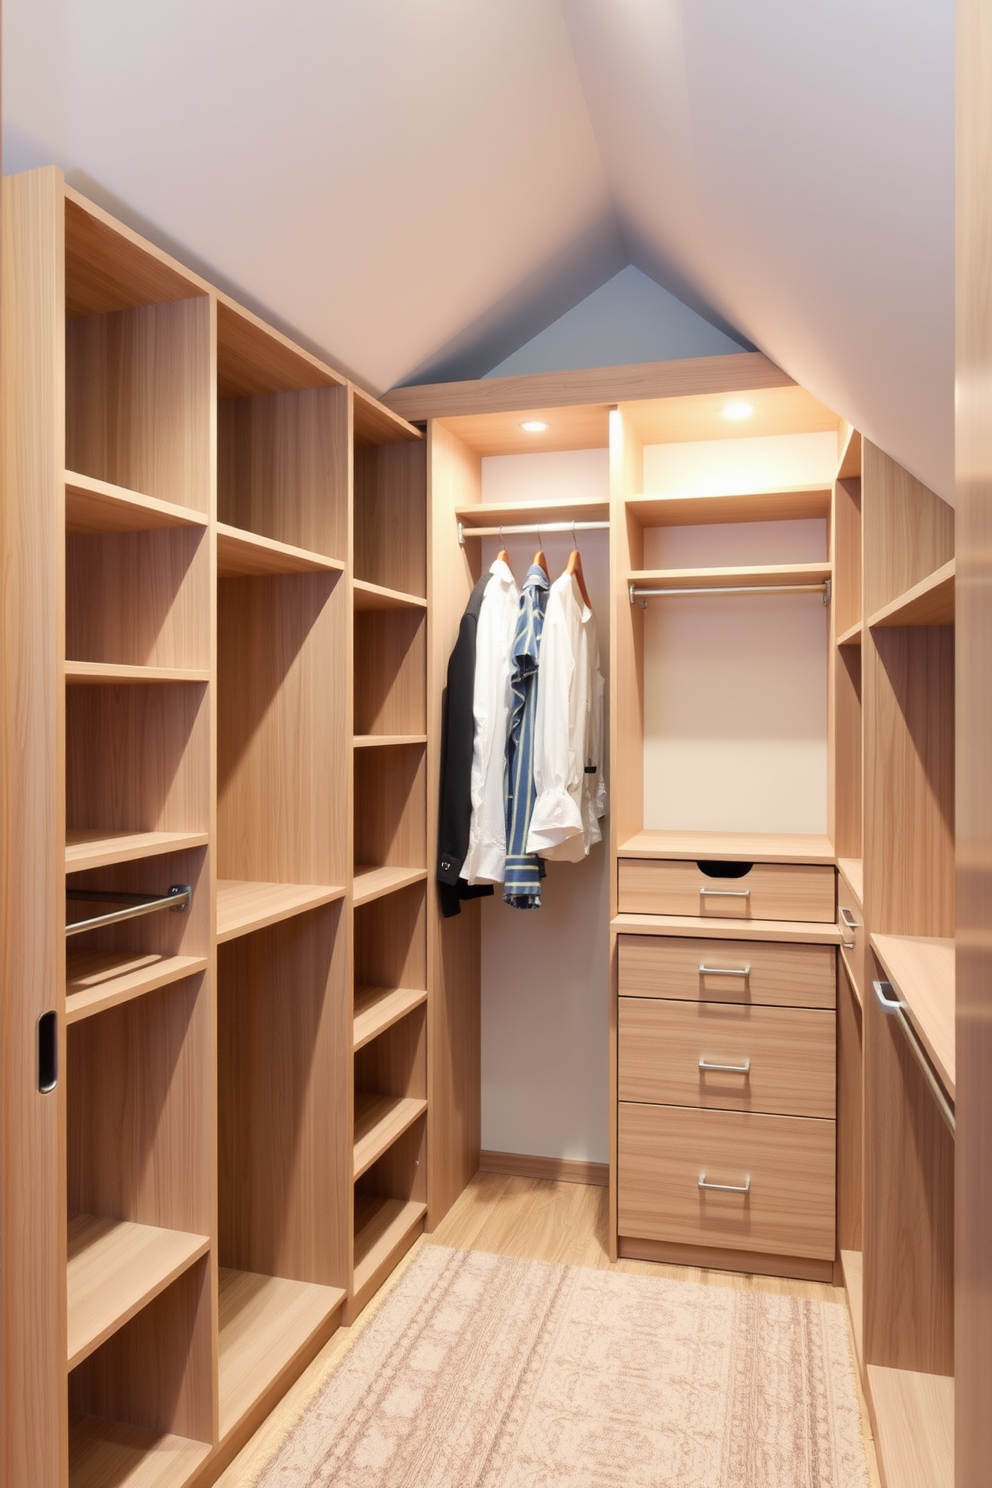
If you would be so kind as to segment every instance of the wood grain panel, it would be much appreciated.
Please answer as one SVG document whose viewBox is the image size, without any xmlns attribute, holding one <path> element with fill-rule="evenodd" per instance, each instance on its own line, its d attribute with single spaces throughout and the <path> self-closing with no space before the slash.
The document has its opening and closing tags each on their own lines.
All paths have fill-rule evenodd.
<svg viewBox="0 0 992 1488">
<path fill-rule="evenodd" d="M 613 917 L 611 927 L 617 932 L 665 938 L 672 937 L 686 937 L 710 941 L 737 940 L 746 932 L 748 942 L 776 942 L 792 944 L 816 944 L 839 946 L 841 938 L 836 924 L 814 923 L 800 921 L 758 920 L 748 922 L 744 931 L 739 920 L 690 916 L 642 914 L 620 914 Z"/>
<path fill-rule="evenodd" d="M 639 1260 L 666 1265 L 692 1268 L 704 1274 L 711 1271 L 741 1273 L 748 1276 L 774 1277 L 785 1285 L 791 1279 L 831 1285 L 834 1272 L 834 1263 L 828 1260 L 779 1255 L 719 1246 L 678 1243 L 620 1236 L 617 1256 L 622 1260 Z"/>
<path fill-rule="evenodd" d="M 838 479 L 834 487 L 833 504 L 833 538 L 831 552 L 834 568 L 834 583 L 832 601 L 837 632 L 841 633 L 862 619 L 862 549 L 861 478 L 851 479 Z"/>
<path fill-rule="evenodd" d="M 829 1119 L 835 1118 L 836 1025 L 834 1012 L 808 1009 L 754 1007 L 744 1003 L 685 1002 L 625 997 L 619 1000 L 618 1061 L 618 1097 L 622 1101 Z M 745 1073 L 702 1069 L 703 1063 L 747 1067 Z"/>
<path fill-rule="evenodd" d="M 208 285 L 183 265 L 121 223 L 72 188 L 63 185 L 65 246 L 66 314 L 71 317 L 97 315 L 128 308 L 187 299 L 198 292 L 205 293 Z"/>
<path fill-rule="evenodd" d="M 426 926 L 425 887 L 421 884 L 416 884 L 359 908 L 355 912 L 353 925 L 355 986 L 427 987 Z"/>
<path fill-rule="evenodd" d="M 283 392 L 346 385 L 342 375 L 226 295 L 217 293 L 217 378 L 218 396 L 222 399 L 247 398 Z"/>
<path fill-rule="evenodd" d="M 844 871 L 840 868 L 838 876 L 838 925 L 841 935 L 841 958 L 845 965 L 854 990 L 859 1002 L 863 1002 L 866 990 L 865 967 L 867 936 L 860 896 Z"/>
<path fill-rule="evenodd" d="M 765 863 L 833 865 L 835 861 L 834 846 L 830 837 L 820 834 L 679 831 L 653 830 L 639 830 L 629 837 L 620 839 L 618 851 L 624 857 L 751 861 Z"/>
<path fill-rule="evenodd" d="M 199 956 L 208 959 L 211 945 L 210 884 L 205 849 L 197 848 L 185 853 L 168 853 L 73 875 L 67 882 L 68 888 L 92 891 L 118 891 L 126 893 L 164 895 L 172 884 L 190 885 L 192 901 L 187 911 L 173 912 L 168 910 L 75 936 L 66 944 L 69 956 L 91 952 L 121 955 Z M 75 900 L 68 910 L 73 919 L 105 910 L 110 906 Z"/>
<path fill-rule="evenodd" d="M 833 947 L 744 940 L 736 941 L 620 935 L 618 939 L 619 995 L 776 1005 L 781 1007 L 834 1008 L 836 992 L 835 953 Z M 740 972 L 747 968 L 747 976 L 719 975 L 720 971 Z M 718 968 L 716 975 L 699 971 L 701 966 Z"/>
<path fill-rule="evenodd" d="M 945 1376 L 868 1365 L 867 1371 L 880 1467 L 886 1488 L 952 1488 L 963 1480 L 955 1477 L 954 1454 L 956 1381 Z"/>
<path fill-rule="evenodd" d="M 869 617 L 954 557 L 954 510 L 875 445 L 866 439 L 863 444 L 862 507 L 864 555 L 864 615 Z"/>
<path fill-rule="evenodd" d="M 357 578 L 415 595 L 426 595 L 426 455 L 423 441 L 375 446 L 356 446 L 354 458 L 354 571 Z"/>
<path fill-rule="evenodd" d="M 633 859 L 620 858 L 618 865 L 618 901 L 620 912 L 707 916 L 712 914 L 722 918 L 833 921 L 835 913 L 835 870 L 826 866 L 755 863 L 742 878 L 724 878 L 703 873 L 693 861 Z M 748 897 L 735 897 L 746 892 Z"/>
<path fill-rule="evenodd" d="M 73 470 L 168 501 L 208 512 L 211 486 L 210 394 L 210 300 L 203 297 L 70 320 L 66 328 L 66 465 Z"/>
<path fill-rule="evenodd" d="M 955 584 L 956 564 L 953 558 L 885 606 L 868 617 L 867 624 L 874 627 L 952 625 L 955 618 Z"/>
<path fill-rule="evenodd" d="M 421 746 L 406 746 L 385 751 L 371 750 L 357 753 L 354 763 L 354 846 L 356 862 L 369 866 L 395 866 L 426 867 L 426 750 Z"/>
<path fill-rule="evenodd" d="M 425 731 L 425 700 L 427 643 L 425 614 L 420 610 L 390 609 L 357 612 L 354 621 L 354 704 L 355 732 L 359 734 L 416 733 Z"/>
<path fill-rule="evenodd" d="M 819 484 L 764 489 L 760 491 L 727 491 L 710 495 L 687 495 L 676 493 L 657 495 L 634 495 L 627 498 L 627 512 L 644 528 L 738 522 L 802 520 L 829 518 L 831 506 L 831 487 Z"/>
<path fill-rule="evenodd" d="M 127 1483 L 127 1476 L 136 1462 L 138 1466 L 140 1488 L 171 1488 L 175 1483 L 189 1481 L 211 1452 L 208 1444 L 193 1442 L 169 1433 L 164 1434 L 151 1429 L 94 1417 L 74 1414 L 69 1417 L 69 1471 L 72 1488 L 106 1488 L 107 1484 Z"/>
<path fill-rule="evenodd" d="M 953 939 L 934 939 L 873 935 L 870 942 L 875 955 L 905 1010 L 944 1087 L 953 1101 L 955 1096 L 956 1073 L 955 1012 L 956 1007 L 955 946 Z"/>
<path fill-rule="evenodd" d="M 179 526 L 207 527 L 208 515 L 169 501 L 164 501 L 76 472 L 66 471 L 66 533 L 74 535 L 92 535 L 101 533 L 142 531 Z"/>
<path fill-rule="evenodd" d="M 835 1129 L 834 1122 L 763 1115 L 620 1103 L 618 1120 L 619 1206 L 618 1224 L 621 1236 L 833 1260 L 835 1235 Z M 749 1193 L 724 1193 L 699 1190 L 700 1175 L 715 1183 L 742 1185 L 750 1178 Z"/>
<path fill-rule="evenodd" d="M 834 670 L 833 744 L 834 772 L 834 839 L 838 855 L 861 859 L 863 843 L 863 758 L 862 735 L 862 650 L 860 646 L 837 648 Z"/>
<path fill-rule="evenodd" d="M 63 1398 L 65 1359 L 65 1191 L 58 1179 L 64 1160 L 64 1081 L 52 1095 L 38 1094 L 36 1028 L 40 1014 L 64 1006 L 64 883 L 63 614 L 61 568 L 64 539 L 62 480 L 64 471 L 62 322 L 64 315 L 62 174 L 54 168 L 3 180 L 0 375 L 2 498 L 0 505 L 0 556 L 4 577 L 0 592 L 0 664 L 3 893 L 0 897 L 3 1006 L 0 1022 L 0 1183 L 0 1480 L 6 1485 L 63 1483 L 67 1459 L 67 1426 Z M 58 1053 L 64 1068 L 64 1037 Z"/>
<path fill-rule="evenodd" d="M 845 1251 L 861 1252 L 863 1246 L 864 1120 L 863 1017 L 861 1002 L 854 989 L 844 966 L 838 969 L 837 1044 L 837 1204 L 838 1247 Z M 858 1331 L 861 1325 L 859 1296 Z"/>
<path fill-rule="evenodd" d="M 360 1095 L 427 1098 L 426 1025 L 425 1008 L 421 1004 L 354 1054 L 356 1101 Z"/>
</svg>

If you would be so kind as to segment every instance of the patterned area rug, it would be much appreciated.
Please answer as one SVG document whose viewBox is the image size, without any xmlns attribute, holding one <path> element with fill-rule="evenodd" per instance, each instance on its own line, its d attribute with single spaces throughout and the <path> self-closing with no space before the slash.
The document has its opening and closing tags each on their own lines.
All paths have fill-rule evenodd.
<svg viewBox="0 0 992 1488">
<path fill-rule="evenodd" d="M 256 1482 L 258 1488 L 866 1488 L 868 1481 L 845 1308 L 839 1305 L 430 1246 L 425 1246 Z"/>
</svg>

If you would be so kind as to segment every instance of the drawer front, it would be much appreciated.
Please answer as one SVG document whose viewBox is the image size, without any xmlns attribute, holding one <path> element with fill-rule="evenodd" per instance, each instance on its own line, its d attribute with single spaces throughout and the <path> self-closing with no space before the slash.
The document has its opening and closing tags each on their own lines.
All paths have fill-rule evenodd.
<svg viewBox="0 0 992 1488">
<path fill-rule="evenodd" d="M 835 1015 L 830 1011 L 766 1007 L 737 1003 L 682 1002 L 623 997 L 619 1001 L 619 1098 L 623 1101 L 832 1119 L 835 1115 L 836 1046 Z"/>
<path fill-rule="evenodd" d="M 618 979 L 620 995 L 832 1009 L 836 1003 L 836 966 L 834 946 L 761 941 L 733 941 L 699 938 L 622 935 L 618 936 Z"/>
<path fill-rule="evenodd" d="M 618 1228 L 621 1236 L 690 1245 L 755 1251 L 777 1255 L 833 1260 L 835 1251 L 835 1123 L 788 1117 L 621 1103 L 618 1114 Z M 746 1189 L 747 1193 L 699 1187 L 701 1180 Z"/>
<path fill-rule="evenodd" d="M 865 941 L 863 915 L 860 905 L 843 873 L 838 874 L 838 905 L 837 922 L 841 935 L 841 952 L 859 999 L 864 1002 L 865 952 Z"/>
<path fill-rule="evenodd" d="M 629 858 L 619 860 L 618 899 L 620 913 L 644 913 L 745 920 L 756 919 L 834 923 L 835 919 L 835 869 L 828 865 L 756 863 L 740 879 L 708 876 L 692 861 Z"/>
</svg>

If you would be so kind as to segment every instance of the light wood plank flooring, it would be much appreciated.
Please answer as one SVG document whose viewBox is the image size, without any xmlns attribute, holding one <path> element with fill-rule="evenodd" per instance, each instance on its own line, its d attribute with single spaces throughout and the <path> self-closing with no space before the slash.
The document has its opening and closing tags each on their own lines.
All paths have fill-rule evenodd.
<svg viewBox="0 0 992 1488">
<path fill-rule="evenodd" d="M 422 1245 L 433 1243 L 587 1267 L 621 1270 L 633 1274 L 658 1275 L 710 1285 L 821 1299 L 843 1305 L 843 1293 L 825 1284 L 767 1277 L 754 1277 L 694 1268 L 664 1266 L 626 1259 L 612 1264 L 607 1255 L 607 1189 L 570 1183 L 479 1173 L 432 1235 L 423 1236 L 350 1328 L 341 1327 L 218 1481 L 218 1488 L 250 1488 L 327 1377 L 383 1301 Z M 866 1407 L 861 1399 L 862 1424 L 868 1451 L 871 1488 L 879 1488 L 879 1479 Z"/>
</svg>

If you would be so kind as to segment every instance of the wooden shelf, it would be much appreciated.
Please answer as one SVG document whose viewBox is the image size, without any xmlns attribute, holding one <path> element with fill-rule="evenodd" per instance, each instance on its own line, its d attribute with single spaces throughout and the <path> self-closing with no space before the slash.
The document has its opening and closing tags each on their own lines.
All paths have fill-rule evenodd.
<svg viewBox="0 0 992 1488">
<path fill-rule="evenodd" d="M 550 523 L 568 521 L 608 521 L 610 517 L 610 501 L 601 501 L 589 498 L 558 501 L 529 501 L 496 505 L 484 504 L 458 507 L 455 511 L 455 519 L 462 524 L 468 536 L 472 528 L 535 523 L 541 521 Z"/>
<path fill-rule="evenodd" d="M 65 662 L 65 678 L 68 685 L 106 685 L 172 683 L 209 683 L 211 674 L 207 670 L 97 662 L 71 661 Z"/>
<path fill-rule="evenodd" d="M 956 560 L 950 561 L 873 614 L 867 622 L 869 628 L 906 626 L 919 627 L 953 625 L 955 618 L 955 580 Z"/>
<path fill-rule="evenodd" d="M 317 1333 L 346 1299 L 344 1289 L 222 1268 L 219 1272 L 219 1398 L 220 1436 L 222 1440 L 248 1415 L 254 1405 L 283 1375 L 287 1375 Z"/>
<path fill-rule="evenodd" d="M 95 830 L 70 830 L 66 832 L 65 867 L 67 872 L 74 873 L 165 854 L 183 851 L 207 845 L 209 838 L 207 832 L 103 832 Z"/>
<path fill-rule="evenodd" d="M 649 934 L 664 936 L 688 936 L 711 939 L 766 940 L 803 943 L 841 944 L 841 935 L 837 925 L 818 922 L 725 919 L 708 916 L 704 918 L 628 913 L 620 913 L 611 920 L 611 927 L 616 933 Z"/>
<path fill-rule="evenodd" d="M 864 1371 L 863 1330 L 863 1255 L 861 1251 L 841 1251 L 841 1257 L 846 1294 L 854 1341 L 856 1360 L 859 1374 L 863 1379 Z"/>
<path fill-rule="evenodd" d="M 727 860 L 793 863 L 823 863 L 833 865 L 835 861 L 832 843 L 826 836 L 797 834 L 765 833 L 728 833 L 643 830 L 617 847 L 618 857 L 667 858 L 701 860 Z"/>
<path fill-rule="evenodd" d="M 405 988 L 356 987 L 354 995 L 354 1047 L 356 1051 L 361 1048 L 426 1001 L 427 993 L 425 989 Z"/>
<path fill-rule="evenodd" d="M 217 880 L 217 942 L 222 943 L 345 897 L 346 890 L 340 886 L 307 885 L 231 880 Z"/>
<path fill-rule="evenodd" d="M 102 951 L 67 950 L 66 1023 L 71 1024 L 204 970 L 208 964 L 206 956 L 167 956 L 153 953 L 144 955 Z"/>
<path fill-rule="evenodd" d="M 845 858 L 837 857 L 837 863 L 838 867 L 857 897 L 859 907 L 863 906 L 864 901 L 863 878 L 863 860 L 859 858 Z"/>
<path fill-rule="evenodd" d="M 626 510 L 644 527 L 703 525 L 714 523 L 796 520 L 828 517 L 832 492 L 829 486 L 811 485 L 767 490 L 762 492 L 722 493 L 711 495 L 638 495 L 626 500 Z"/>
<path fill-rule="evenodd" d="M 68 1304 L 68 1366 L 70 1371 L 210 1249 L 209 1237 L 111 1219 L 82 1215 L 69 1220 L 67 1280 Z"/>
<path fill-rule="evenodd" d="M 356 578 L 353 583 L 354 607 L 357 611 L 392 609 L 426 609 L 427 603 L 425 598 L 389 588 Z"/>
<path fill-rule="evenodd" d="M 837 479 L 842 480 L 860 478 L 861 474 L 862 448 L 862 437 L 859 431 L 851 427 L 848 431 L 841 450 L 838 464 Z"/>
<path fill-rule="evenodd" d="M 704 587 L 715 591 L 721 588 L 756 585 L 779 587 L 801 584 L 820 584 L 830 579 L 833 567 L 828 563 L 806 563 L 732 568 L 722 567 L 717 568 L 650 570 L 631 571 L 626 576 L 626 582 L 637 586 L 685 589 Z"/>
<path fill-rule="evenodd" d="M 191 1480 L 196 1470 L 210 1455 L 213 1448 L 208 1444 L 121 1422 L 69 1413 L 69 1488 L 180 1488 Z"/>
<path fill-rule="evenodd" d="M 862 645 L 863 625 L 860 620 L 836 638 L 836 643 L 838 647 L 845 646 L 855 646 L 859 647 Z"/>
<path fill-rule="evenodd" d="M 421 440 L 423 436 L 420 431 L 396 413 L 358 387 L 353 386 L 353 399 L 354 436 L 356 443 L 378 445 Z"/>
<path fill-rule="evenodd" d="M 416 883 L 427 879 L 427 870 L 402 867 L 379 867 L 355 866 L 354 877 L 353 904 L 357 907 Z"/>
<path fill-rule="evenodd" d="M 954 1488 L 954 1378 L 868 1364 L 867 1370 L 877 1448 L 886 1488 Z"/>
<path fill-rule="evenodd" d="M 248 577 L 317 572 L 339 572 L 344 570 L 345 562 L 222 523 L 217 524 L 217 557 L 219 578 L 244 576 Z"/>
<path fill-rule="evenodd" d="M 393 1145 L 396 1140 L 428 1109 L 426 1100 L 410 1097 L 399 1097 L 372 1095 L 356 1092 L 354 1126 L 354 1179 L 358 1178 Z"/>
<path fill-rule="evenodd" d="M 426 734 L 365 734 L 354 736 L 353 741 L 354 748 L 359 749 L 363 748 L 424 745 L 427 740 Z"/>
<path fill-rule="evenodd" d="M 372 1282 L 378 1271 L 391 1269 L 396 1252 L 408 1248 L 411 1232 L 420 1226 L 426 1211 L 426 1204 L 415 1200 L 387 1199 L 359 1194 L 355 1196 L 355 1225 L 353 1293 L 357 1296 Z"/>
<path fill-rule="evenodd" d="M 66 535 L 81 535 L 138 531 L 185 526 L 207 527 L 208 515 L 183 506 L 141 494 L 117 485 L 67 470 L 65 474 L 66 504 Z"/>
<path fill-rule="evenodd" d="M 951 1099 L 955 1096 L 955 943 L 953 939 L 878 935 L 872 934 L 871 944 L 893 988 L 905 1006 L 907 1013 Z"/>
</svg>

